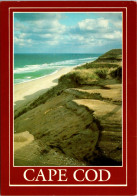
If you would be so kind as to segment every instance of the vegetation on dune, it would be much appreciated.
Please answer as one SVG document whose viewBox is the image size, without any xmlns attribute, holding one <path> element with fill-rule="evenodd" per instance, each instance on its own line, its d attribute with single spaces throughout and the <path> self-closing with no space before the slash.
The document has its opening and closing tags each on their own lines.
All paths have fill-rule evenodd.
<svg viewBox="0 0 137 196">
<path fill-rule="evenodd" d="M 60 78 L 59 82 L 63 83 L 67 82 L 72 83 L 72 82 L 78 85 L 89 84 L 93 84 L 94 81 L 99 82 L 100 82 L 100 79 L 107 79 L 114 78 L 118 80 L 121 80 L 122 74 L 122 68 L 119 64 L 120 61 L 121 63 L 122 54 L 122 50 L 120 49 L 114 49 L 112 50 L 111 50 L 101 56 L 96 60 L 94 62 L 90 62 L 85 64 L 81 66 L 76 67 L 73 72 L 71 72 L 65 75 Z"/>
<path fill-rule="evenodd" d="M 90 83 L 97 80 L 97 77 L 95 73 L 91 70 L 90 71 L 90 72 L 85 69 L 86 70 L 76 70 L 62 76 L 59 80 L 59 84 L 64 83 L 70 83 L 74 84 L 74 87 L 87 84 L 92 84 Z"/>
<path fill-rule="evenodd" d="M 107 77 L 108 70 L 106 69 L 97 69 L 99 70 L 95 71 L 96 75 L 100 78 L 102 79 L 106 79 Z"/>
<path fill-rule="evenodd" d="M 114 68 L 118 67 L 118 65 L 113 63 L 103 63 L 99 62 L 101 63 L 89 62 L 91 63 L 87 63 L 81 66 L 76 67 L 75 69 L 78 70 L 88 69 L 99 68 Z"/>
<path fill-rule="evenodd" d="M 109 61 L 110 62 L 115 62 L 123 60 L 122 59 L 122 49 L 113 49 L 109 51 L 99 57 L 95 62 L 100 62 L 101 61 L 105 62 L 103 61 L 107 62 Z"/>
<path fill-rule="evenodd" d="M 122 67 L 119 66 L 118 68 L 114 70 L 110 73 L 111 77 L 116 78 L 119 80 L 122 80 Z"/>
<path fill-rule="evenodd" d="M 43 104 L 52 97 L 60 95 L 62 92 L 64 90 L 68 87 L 64 85 L 58 85 L 54 87 L 49 90 L 45 93 L 41 95 L 36 99 L 30 103 L 28 103 L 30 104 L 25 106 L 27 107 L 25 107 L 15 114 L 14 115 L 15 120 L 17 118 L 23 114 L 42 104 Z"/>
<path fill-rule="evenodd" d="M 81 66 L 76 67 L 75 69 L 84 69 L 99 68 L 117 68 L 118 66 L 118 64 L 117 63 L 121 61 L 122 61 L 122 50 L 120 49 L 114 49 L 112 50 L 111 50 L 101 56 L 93 62 L 90 62 L 85 64 Z"/>
<path fill-rule="evenodd" d="M 113 49 L 109 51 L 100 56 L 99 59 L 103 58 L 107 58 L 111 57 L 115 58 L 115 60 L 120 58 L 120 55 L 122 55 L 122 49 Z"/>
</svg>

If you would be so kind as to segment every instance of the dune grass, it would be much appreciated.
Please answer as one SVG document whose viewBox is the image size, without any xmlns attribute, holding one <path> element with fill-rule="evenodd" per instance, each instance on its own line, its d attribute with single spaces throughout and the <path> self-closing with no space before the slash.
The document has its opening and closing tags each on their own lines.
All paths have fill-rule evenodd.
<svg viewBox="0 0 137 196">
<path fill-rule="evenodd" d="M 95 71 L 95 72 L 98 77 L 102 79 L 106 79 L 107 77 L 108 70 L 106 69 L 99 69 Z"/>
<path fill-rule="evenodd" d="M 59 83 L 67 83 L 65 82 L 69 83 L 67 82 L 74 84 L 74 86 L 77 86 L 85 84 L 89 84 L 93 81 L 97 80 L 98 78 L 96 74 L 95 74 L 93 70 L 89 70 L 91 71 L 84 69 L 82 71 L 80 70 L 76 70 L 71 72 L 67 74 L 62 76 L 59 80 Z"/>
<path fill-rule="evenodd" d="M 81 66 L 79 66 L 75 68 L 77 70 L 86 69 L 90 69 L 97 68 L 95 69 L 100 68 L 110 68 L 108 69 L 112 68 L 116 68 L 119 66 L 117 64 L 111 63 L 101 63 L 89 62 L 91 63 L 87 63 Z"/>
</svg>

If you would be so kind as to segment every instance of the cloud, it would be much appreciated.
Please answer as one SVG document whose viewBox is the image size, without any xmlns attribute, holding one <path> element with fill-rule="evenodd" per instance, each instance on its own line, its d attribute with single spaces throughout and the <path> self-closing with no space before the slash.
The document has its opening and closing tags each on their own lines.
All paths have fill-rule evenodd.
<svg viewBox="0 0 137 196">
<path fill-rule="evenodd" d="M 102 16 L 101 18 L 87 19 L 80 21 L 79 21 L 77 25 L 73 26 L 69 29 L 68 28 L 69 33 L 67 37 L 66 36 L 66 40 L 71 41 L 74 43 L 79 43 L 80 46 L 87 46 L 95 47 L 96 45 L 101 46 L 102 46 L 105 44 L 110 44 L 110 42 L 121 42 L 122 34 L 121 30 L 122 26 L 122 21 L 117 22 L 109 19 L 104 19 Z"/>
<path fill-rule="evenodd" d="M 76 24 L 71 25 L 67 25 L 68 15 L 65 19 L 64 12 L 61 16 L 61 13 L 14 13 L 15 18 L 14 25 L 14 37 L 15 49 L 19 50 L 19 47 L 25 50 L 27 47 L 33 49 L 37 50 L 37 48 L 41 48 L 41 51 L 52 51 L 57 50 L 60 52 L 71 51 L 75 50 L 76 51 L 82 51 L 86 52 L 97 47 L 102 47 L 108 44 L 112 46 L 121 46 L 122 40 L 122 25 L 121 14 L 112 13 L 94 13 L 93 19 L 90 14 L 87 14 L 85 18 L 78 20 Z M 62 18 L 66 21 L 62 24 Z"/>
<path fill-rule="evenodd" d="M 59 41 L 61 36 L 65 31 L 65 26 L 59 23 L 60 14 L 52 13 L 25 13 L 17 14 L 16 12 L 15 17 L 15 23 L 14 27 L 15 31 L 15 37 L 14 35 L 15 44 L 20 46 L 24 46 L 26 44 L 30 44 L 30 43 L 34 45 L 39 45 L 44 43 L 48 45 L 48 44 L 52 46 L 55 45 L 57 45 Z"/>
<path fill-rule="evenodd" d="M 122 29 L 122 21 L 113 21 L 113 24 L 116 28 L 121 29 Z"/>
<path fill-rule="evenodd" d="M 81 20 L 78 24 L 79 29 L 84 30 L 91 31 L 89 30 L 94 30 L 100 28 L 98 29 L 104 28 L 108 28 L 109 23 L 108 20 L 101 18 L 97 19 L 86 19 L 82 21 Z"/>
<path fill-rule="evenodd" d="M 22 46 L 29 45 L 27 46 L 32 45 L 32 40 L 30 39 L 24 39 L 20 37 L 18 38 L 19 37 L 15 37 L 14 40 L 15 44 L 19 44 L 17 45 Z"/>
<path fill-rule="evenodd" d="M 111 34 L 109 33 L 104 35 L 103 38 L 109 39 L 116 40 L 118 39 L 119 41 L 122 37 L 122 32 L 118 31 L 114 31 L 113 34 Z"/>
</svg>

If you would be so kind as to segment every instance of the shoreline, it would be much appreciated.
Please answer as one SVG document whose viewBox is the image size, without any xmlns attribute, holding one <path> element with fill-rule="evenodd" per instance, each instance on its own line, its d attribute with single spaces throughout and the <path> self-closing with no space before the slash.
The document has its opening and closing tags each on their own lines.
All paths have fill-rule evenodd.
<svg viewBox="0 0 137 196">
<path fill-rule="evenodd" d="M 64 69 L 68 68 L 72 68 L 72 70 L 76 67 L 82 66 L 83 65 L 87 63 L 84 63 L 82 64 L 71 66 L 61 68 L 58 70 L 54 71 L 54 72 L 47 75 L 46 75 L 36 78 L 26 81 L 14 84 L 14 86 L 19 85 L 21 84 L 30 82 L 36 80 L 46 77 L 53 75 L 59 72 Z M 94 61 L 89 61 L 91 62 L 87 62 L 90 63 Z"/>
<path fill-rule="evenodd" d="M 61 70 L 61 69 L 60 70 L 57 70 L 50 74 L 46 75 L 37 78 L 31 79 L 27 81 L 22 82 L 14 84 L 14 86 L 29 82 L 26 83 L 46 77 L 46 76 L 49 76 L 54 74 Z M 63 68 L 62 68 L 63 69 Z"/>
<path fill-rule="evenodd" d="M 22 101 L 26 103 L 26 102 L 31 100 L 34 99 L 39 96 L 43 93 L 44 93 L 51 88 L 57 85 L 59 77 L 60 77 L 65 74 L 73 70 L 74 69 L 74 65 L 73 67 L 66 67 L 59 70 L 51 74 L 43 76 L 39 78 L 34 79 L 32 80 L 17 84 L 14 84 L 14 90 L 13 88 L 14 93 L 13 100 L 15 106 L 19 105 L 21 104 L 16 102 L 20 101 L 20 102 Z"/>
<path fill-rule="evenodd" d="M 42 76 L 37 78 L 31 79 L 27 81 L 22 82 L 14 84 L 14 86 L 19 85 L 24 83 L 28 83 L 32 81 L 36 80 L 50 76 L 55 74 L 59 72 L 65 68 L 70 68 L 68 67 L 64 67 L 60 69 L 55 71 L 54 72 L 47 75 Z M 71 67 L 74 68 L 74 67 L 75 66 Z"/>
<path fill-rule="evenodd" d="M 23 106 L 37 98 L 44 93 L 45 93 L 50 89 L 57 85 L 58 85 L 58 80 L 61 76 L 66 74 L 73 70 L 75 68 L 83 65 L 86 63 L 81 63 L 83 64 L 80 64 L 73 66 L 64 67 L 50 74 L 39 77 L 28 81 L 26 81 L 19 83 L 13 85 L 13 96 L 14 110 L 18 110 L 18 108 Z M 89 63 L 93 62 L 95 60 L 88 62 Z"/>
</svg>

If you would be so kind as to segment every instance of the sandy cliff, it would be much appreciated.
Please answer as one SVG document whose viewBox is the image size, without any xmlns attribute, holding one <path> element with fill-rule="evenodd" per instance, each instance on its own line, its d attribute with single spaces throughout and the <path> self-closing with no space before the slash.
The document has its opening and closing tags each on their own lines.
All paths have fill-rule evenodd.
<svg viewBox="0 0 137 196">
<path fill-rule="evenodd" d="M 67 74 L 60 77 L 58 85 L 41 95 L 36 99 L 28 102 L 20 107 L 16 106 L 15 117 L 15 133 L 22 134 L 24 138 L 24 132 L 31 134 L 34 138 L 33 140 L 20 148 L 16 147 L 14 155 L 15 155 L 15 165 L 122 165 L 122 86 L 121 82 L 122 72 L 122 52 L 119 48 L 108 52 L 100 57 L 95 61 L 78 67 Z M 16 139 L 16 146 L 18 141 Z"/>
</svg>

